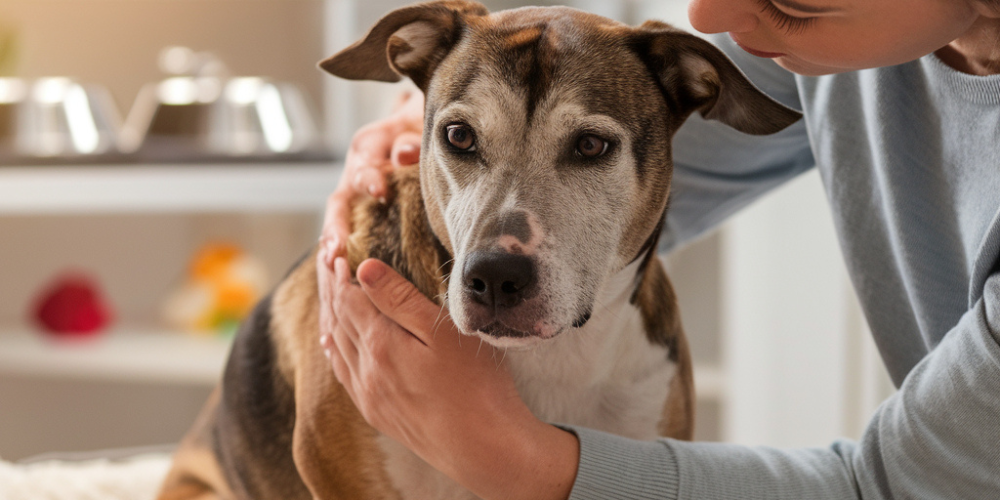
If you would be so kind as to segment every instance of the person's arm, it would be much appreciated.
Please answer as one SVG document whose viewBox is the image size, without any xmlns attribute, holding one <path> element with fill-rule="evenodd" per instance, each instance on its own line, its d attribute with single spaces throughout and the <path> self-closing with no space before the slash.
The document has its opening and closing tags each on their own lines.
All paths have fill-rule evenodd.
<svg viewBox="0 0 1000 500">
<path fill-rule="evenodd" d="M 575 429 L 581 441 L 581 463 L 571 500 L 645 498 L 721 500 L 736 499 L 781 499 L 1000 498 L 1000 280 L 1000 272 L 987 278 L 982 296 L 932 352 L 913 369 L 898 392 L 880 406 L 859 442 L 839 441 L 828 448 L 791 450 L 663 440 L 657 446 L 582 429 Z M 647 496 L 621 493 L 639 487 Z M 654 490 L 666 483 L 670 490 Z"/>
</svg>

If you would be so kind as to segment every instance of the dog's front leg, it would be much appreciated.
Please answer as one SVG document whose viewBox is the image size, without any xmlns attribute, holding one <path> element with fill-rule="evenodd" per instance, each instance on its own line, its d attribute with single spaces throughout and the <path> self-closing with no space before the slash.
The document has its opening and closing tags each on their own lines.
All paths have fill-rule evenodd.
<svg viewBox="0 0 1000 500">
<path fill-rule="evenodd" d="M 397 500 L 401 497 L 392 485 L 384 469 L 384 455 L 376 440 L 377 432 L 367 424 L 335 377 L 317 342 L 316 347 L 303 355 L 296 376 L 296 420 L 293 439 L 293 455 L 299 474 L 316 500 L 351 500 L 360 499 L 383 500 Z"/>
</svg>

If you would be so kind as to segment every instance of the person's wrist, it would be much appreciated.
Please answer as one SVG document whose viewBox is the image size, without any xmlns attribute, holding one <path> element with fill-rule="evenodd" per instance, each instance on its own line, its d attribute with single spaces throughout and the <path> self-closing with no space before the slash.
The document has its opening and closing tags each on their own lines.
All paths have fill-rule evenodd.
<svg viewBox="0 0 1000 500">
<path fill-rule="evenodd" d="M 450 455 L 451 461 L 449 475 L 484 499 L 562 500 L 568 498 L 574 481 L 579 459 L 579 442 L 575 435 L 539 420 L 526 411 L 528 417 L 511 419 L 509 415 L 497 420 L 479 419 L 475 439 L 460 440 L 465 450 Z M 500 417 L 503 412 L 491 414 Z"/>
</svg>

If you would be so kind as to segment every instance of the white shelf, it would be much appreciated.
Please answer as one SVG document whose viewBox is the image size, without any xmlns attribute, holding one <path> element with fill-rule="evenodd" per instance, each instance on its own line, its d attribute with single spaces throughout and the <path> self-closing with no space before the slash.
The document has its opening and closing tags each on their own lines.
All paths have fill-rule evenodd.
<svg viewBox="0 0 1000 500">
<path fill-rule="evenodd" d="M 219 381 L 227 358 L 231 340 L 219 337 L 202 337 L 184 333 L 146 328 L 119 328 L 93 339 L 64 340 L 51 337 L 26 327 L 6 329 L 0 333 L 0 372 L 37 376 L 104 380 L 213 385 Z M 699 399 L 717 400 L 724 396 L 725 374 L 720 367 L 697 365 L 695 371 L 696 394 Z"/>
<path fill-rule="evenodd" d="M 0 373 L 48 377 L 114 381 L 214 385 L 219 381 L 227 358 L 231 340 L 219 337 L 201 337 L 167 330 L 117 328 L 93 339 L 60 339 L 26 328 L 12 328 L 0 332 Z"/>
<path fill-rule="evenodd" d="M 131 165 L 0 167 L 0 215 L 116 213 L 273 212 L 321 212 L 340 175 L 342 163 L 324 163 Z"/>
</svg>

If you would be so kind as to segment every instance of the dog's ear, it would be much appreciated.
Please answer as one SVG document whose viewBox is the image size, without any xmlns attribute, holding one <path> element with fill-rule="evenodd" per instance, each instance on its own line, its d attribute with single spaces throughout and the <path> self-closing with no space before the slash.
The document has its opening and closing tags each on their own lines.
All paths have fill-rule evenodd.
<svg viewBox="0 0 1000 500">
<path fill-rule="evenodd" d="M 770 98 L 757 89 L 730 60 L 727 56 L 709 42 L 656 21 L 649 21 L 634 30 L 632 39 L 634 48 L 660 81 L 668 98 L 676 102 L 685 117 L 696 109 L 707 119 L 717 120 L 745 133 L 759 135 L 775 133 L 797 121 L 802 115 Z"/>
<path fill-rule="evenodd" d="M 424 91 L 435 69 L 448 53 L 459 38 L 466 19 L 470 16 L 488 16 L 488 10 L 479 3 L 461 0 L 441 0 L 412 5 L 395 10 L 386 15 L 375 24 L 364 38 L 319 64 L 322 69 L 336 76 L 353 80 L 373 80 L 391 82 L 399 81 L 401 76 L 409 77 Z"/>
</svg>

